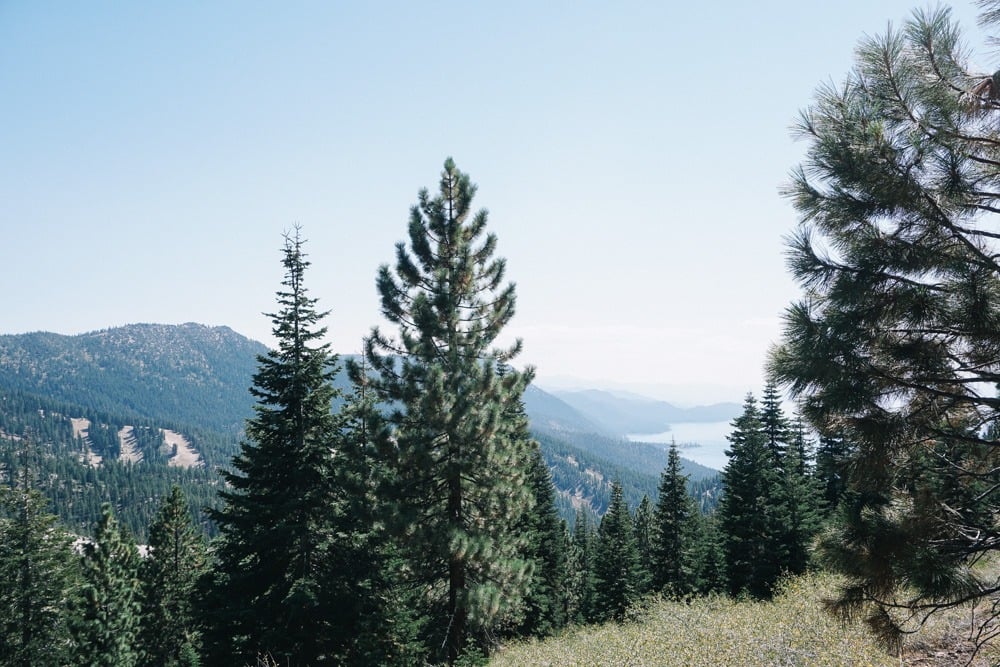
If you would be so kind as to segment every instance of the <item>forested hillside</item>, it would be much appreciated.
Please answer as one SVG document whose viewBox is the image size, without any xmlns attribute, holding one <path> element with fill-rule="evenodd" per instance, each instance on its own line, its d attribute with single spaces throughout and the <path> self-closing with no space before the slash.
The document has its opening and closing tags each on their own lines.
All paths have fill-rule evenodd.
<svg viewBox="0 0 1000 667">
<path fill-rule="evenodd" d="M 22 392 L 68 402 L 92 410 L 129 417 L 133 416 L 194 425 L 235 434 L 241 430 L 252 403 L 248 390 L 258 354 L 266 353 L 266 347 L 225 327 L 212 327 L 189 323 L 181 325 L 136 324 L 73 336 L 45 332 L 0 336 L 0 390 Z"/>
<path fill-rule="evenodd" d="M 188 323 L 181 325 L 137 324 L 74 336 L 45 333 L 0 336 L 0 455 L 9 463 L 15 455 L 17 438 L 30 434 L 47 493 L 61 519 L 78 532 L 87 533 L 96 520 L 101 502 L 112 501 L 123 524 L 141 538 L 160 496 L 178 481 L 196 508 L 216 506 L 217 468 L 228 466 L 237 447 L 244 420 L 252 414 L 250 378 L 265 347 L 227 328 Z M 557 486 L 557 503 L 562 517 L 571 523 L 577 509 L 589 508 L 597 517 L 606 510 L 612 481 L 619 479 L 629 504 L 637 505 L 644 494 L 655 498 L 659 473 L 667 463 L 667 452 L 653 445 L 632 442 L 614 436 L 560 399 L 534 386 L 525 393 L 526 412 Z M 710 507 L 718 495 L 717 472 L 686 460 L 685 470 Z M 170 465 L 177 444 L 165 442 L 164 432 L 183 435 L 198 459 L 199 467 Z M 334 385 L 345 391 L 350 383 L 343 369 L 334 379 Z M 212 523 L 199 515 L 199 521 L 211 533 Z M 82 438 L 78 430 L 84 423 L 90 424 Z"/>
</svg>

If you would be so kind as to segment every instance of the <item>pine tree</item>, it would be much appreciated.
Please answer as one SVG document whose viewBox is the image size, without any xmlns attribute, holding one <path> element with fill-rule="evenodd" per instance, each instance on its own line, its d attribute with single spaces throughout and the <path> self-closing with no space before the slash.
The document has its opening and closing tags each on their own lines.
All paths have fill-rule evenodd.
<svg viewBox="0 0 1000 667">
<path fill-rule="evenodd" d="M 138 577 L 139 556 L 137 547 L 130 535 L 120 527 L 109 503 L 104 503 L 101 508 L 101 517 L 96 527 L 93 540 L 83 542 L 82 564 L 83 584 L 72 621 L 73 646 L 72 650 L 74 663 L 83 667 L 130 667 L 142 664 L 138 648 L 141 586 Z"/>
<path fill-rule="evenodd" d="M 328 563 L 337 556 L 338 544 L 332 521 L 344 511 L 337 483 L 334 455 L 341 423 L 330 407 L 338 393 L 331 383 L 337 369 L 337 359 L 321 341 L 327 330 L 319 324 L 327 313 L 316 311 L 316 299 L 309 297 L 303 278 L 308 265 L 299 228 L 285 236 L 282 263 L 286 273 L 277 297 L 279 312 L 270 315 L 278 347 L 259 357 L 251 393 L 257 400 L 254 416 L 246 423 L 246 438 L 233 462 L 234 471 L 223 471 L 228 488 L 220 493 L 225 507 L 211 515 L 218 522 L 221 538 L 215 546 L 215 564 L 209 578 L 207 607 L 212 608 L 206 635 L 209 662 L 216 664 L 240 664 L 264 654 L 284 665 L 313 665 L 333 661 L 344 639 L 345 629 L 332 622 L 335 612 L 342 608 L 340 581 L 331 581 Z"/>
<path fill-rule="evenodd" d="M 595 612 L 593 620 L 603 621 L 612 620 L 622 621 L 640 598 L 639 582 L 641 565 L 632 522 L 623 494 L 621 484 L 616 480 L 612 485 L 610 506 L 601 521 L 598 533 L 598 542 L 594 560 Z"/>
<path fill-rule="evenodd" d="M 175 667 L 200 664 L 200 632 L 197 627 L 194 606 L 196 586 L 206 567 L 206 550 L 202 537 L 193 526 L 188 505 L 179 487 L 174 485 L 169 496 L 163 499 L 156 517 L 149 529 L 149 551 L 140 568 L 142 587 L 142 620 L 140 637 L 143 648 L 143 664 Z"/>
<path fill-rule="evenodd" d="M 692 556 L 691 552 L 695 517 L 698 511 L 687 489 L 688 477 L 684 475 L 676 443 L 672 443 L 669 451 L 667 467 L 661 473 L 656 510 L 654 516 L 651 551 L 651 566 L 654 590 L 670 594 L 683 594 L 690 591 L 692 584 Z"/>
<path fill-rule="evenodd" d="M 493 258 L 497 237 L 486 233 L 487 211 L 472 212 L 471 205 L 476 188 L 450 159 L 446 160 L 436 197 L 423 190 L 410 214 L 409 245 L 397 244 L 395 273 L 383 264 L 376 279 L 384 317 L 398 328 L 398 341 L 386 337 L 375 327 L 365 349 L 375 375 L 372 384 L 384 404 L 398 406 L 391 416 L 396 446 L 387 462 L 394 475 L 395 528 L 404 536 L 414 582 L 425 586 L 431 631 L 445 634 L 428 638 L 430 646 L 445 646 L 448 663 L 455 663 L 470 638 L 481 643 L 497 619 L 520 602 L 530 576 L 529 565 L 522 557 L 525 536 L 514 530 L 531 505 L 531 491 L 525 483 L 532 446 L 519 425 L 506 419 L 515 409 L 534 371 L 517 372 L 506 365 L 521 350 L 520 340 L 504 351 L 491 346 L 514 314 L 515 294 L 513 283 L 502 287 L 506 261 Z"/>
<path fill-rule="evenodd" d="M 79 570 L 73 556 L 70 536 L 57 525 L 55 516 L 46 511 L 47 502 L 39 490 L 32 488 L 32 472 L 24 464 L 17 474 L 16 486 L 0 490 L 0 664 L 13 665 L 62 666 L 70 661 L 66 652 L 69 636 L 65 603 L 78 584 Z"/>
<path fill-rule="evenodd" d="M 802 401 L 804 417 L 822 434 L 838 436 L 851 446 L 842 467 L 849 490 L 842 497 L 841 527 L 823 549 L 848 580 L 836 606 L 847 616 L 865 615 L 886 642 L 899 646 L 903 634 L 892 613 L 903 606 L 922 616 L 961 601 L 993 600 L 997 583 L 970 566 L 1000 545 L 995 519 L 978 523 L 978 517 L 995 516 L 1000 507 L 1000 487 L 990 487 L 966 514 L 945 501 L 944 489 L 973 486 L 998 470 L 1000 452 L 984 427 L 995 421 L 1000 402 L 984 388 L 1000 381 L 1000 262 L 996 229 L 998 210 L 1000 75 L 972 73 L 960 30 L 947 8 L 915 12 L 902 28 L 864 39 L 856 50 L 856 64 L 841 85 L 820 87 L 812 105 L 802 113 L 798 131 L 808 143 L 806 158 L 786 191 L 800 215 L 800 227 L 789 240 L 789 266 L 804 295 L 786 311 L 783 339 L 770 358 L 771 373 Z M 984 26 L 995 33 L 1000 17 L 1000 2 L 984 0 Z M 926 451 L 946 452 L 928 473 Z M 997 613 L 978 617 L 984 627 L 993 627 Z M 952 466 L 954 459 L 970 462 L 969 466 Z"/>
<path fill-rule="evenodd" d="M 728 437 L 730 442 L 729 461 L 723 473 L 725 490 L 718 509 L 720 526 L 722 532 L 729 589 L 733 595 L 746 594 L 758 598 L 769 597 L 787 559 L 784 545 L 780 540 L 784 517 L 780 516 L 782 504 L 778 494 L 780 481 L 761 421 L 756 401 L 752 395 L 748 395 L 744 403 L 743 413 L 733 421 L 734 430 Z"/>
</svg>

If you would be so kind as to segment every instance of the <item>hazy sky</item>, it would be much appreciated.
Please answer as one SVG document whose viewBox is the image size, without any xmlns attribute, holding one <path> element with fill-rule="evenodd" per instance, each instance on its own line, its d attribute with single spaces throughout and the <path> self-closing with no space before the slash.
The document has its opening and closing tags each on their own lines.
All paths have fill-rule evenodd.
<svg viewBox="0 0 1000 667">
<path fill-rule="evenodd" d="M 480 186 L 476 204 L 487 209 L 511 278 L 518 286 L 518 312 L 508 333 L 524 338 L 524 362 L 535 364 L 542 387 L 573 376 L 592 386 L 625 385 L 680 402 L 739 398 L 759 388 L 766 349 L 779 336 L 781 312 L 799 292 L 786 273 L 781 238 L 797 224 L 793 209 L 777 193 L 806 147 L 792 141 L 788 128 L 820 83 L 845 77 L 858 40 L 908 16 L 912 1 L 763 2 L 58 2 L 7 0 L 0 3 L 0 333 L 49 330 L 70 334 L 137 322 L 222 324 L 266 343 L 279 282 L 281 233 L 302 224 L 312 263 L 306 284 L 330 315 L 330 340 L 337 351 L 354 352 L 379 315 L 374 280 L 378 265 L 391 261 L 419 188 L 435 186 L 447 155 Z M 971 2 L 953 6 L 974 41 L 979 39 Z M 976 64 L 992 72 L 996 54 L 979 53 Z"/>
</svg>

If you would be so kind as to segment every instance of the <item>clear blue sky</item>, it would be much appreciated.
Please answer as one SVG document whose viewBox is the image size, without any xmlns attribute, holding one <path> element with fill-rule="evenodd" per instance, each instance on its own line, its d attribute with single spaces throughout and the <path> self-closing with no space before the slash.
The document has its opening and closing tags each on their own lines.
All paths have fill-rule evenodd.
<svg viewBox="0 0 1000 667">
<path fill-rule="evenodd" d="M 785 272 L 781 237 L 796 226 L 795 212 L 777 193 L 805 148 L 791 139 L 788 128 L 821 82 L 844 78 L 858 40 L 908 16 L 912 2 L 548 2 L 62 2 L 0 1 L 0 333 L 48 330 L 70 334 L 135 322 L 223 324 L 266 343 L 279 281 L 281 233 L 296 223 L 303 227 L 313 265 L 307 278 L 312 294 L 329 310 L 330 340 L 337 351 L 354 352 L 379 315 L 374 279 L 378 264 L 391 262 L 419 188 L 434 185 L 448 155 L 479 184 L 478 204 L 486 208 L 518 290 L 519 310 L 508 332 L 525 339 L 523 361 L 535 364 L 543 387 L 574 377 L 592 386 L 624 385 L 682 402 L 732 398 L 759 388 L 766 349 L 778 336 L 781 311 L 799 292 Z M 953 7 L 974 40 L 978 39 L 971 2 Z M 992 71 L 993 54 L 979 53 L 983 68 Z"/>
</svg>

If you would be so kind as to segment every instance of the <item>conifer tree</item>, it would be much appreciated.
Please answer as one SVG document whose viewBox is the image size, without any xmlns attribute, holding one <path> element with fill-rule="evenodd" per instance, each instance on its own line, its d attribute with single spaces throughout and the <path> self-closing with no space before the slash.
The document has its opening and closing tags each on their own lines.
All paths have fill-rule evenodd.
<svg viewBox="0 0 1000 667">
<path fill-rule="evenodd" d="M 639 570 L 637 574 L 637 587 L 640 594 L 644 595 L 652 590 L 653 586 L 651 564 L 652 560 L 651 555 L 653 544 L 654 522 L 654 511 L 648 496 L 644 494 L 633 515 L 633 527 L 639 558 Z"/>
<path fill-rule="evenodd" d="M 785 450 L 792 435 L 792 428 L 781 406 L 781 397 L 776 384 L 772 379 L 768 379 L 763 390 L 760 407 L 760 418 L 763 430 L 766 436 L 768 449 L 774 458 L 776 464 L 780 469 Z"/>
<path fill-rule="evenodd" d="M 232 464 L 235 470 L 222 472 L 228 488 L 220 493 L 225 507 L 212 514 L 220 529 L 206 606 L 212 609 L 206 641 L 209 661 L 214 664 L 242 664 L 262 655 L 287 665 L 314 665 L 334 661 L 344 638 L 344 629 L 331 622 L 344 600 L 337 598 L 341 588 L 326 566 L 340 548 L 332 523 L 343 511 L 333 460 L 341 421 L 332 412 L 332 402 L 338 393 L 331 383 L 337 368 L 337 358 L 322 341 L 327 329 L 319 324 L 327 313 L 316 310 L 317 300 L 309 296 L 303 278 L 308 265 L 299 228 L 285 236 L 282 262 L 286 274 L 277 295 L 278 312 L 270 315 L 278 347 L 259 357 L 251 393 L 258 401 L 246 426 L 246 438 Z"/>
<path fill-rule="evenodd" d="M 672 443 L 669 451 L 667 467 L 661 473 L 656 510 L 654 516 L 651 550 L 651 567 L 654 590 L 670 594 L 683 594 L 689 591 L 692 583 L 692 545 L 695 515 L 699 512 L 687 489 L 688 477 L 684 475 L 676 443 Z"/>
<path fill-rule="evenodd" d="M 693 567 L 690 590 L 700 594 L 723 592 L 728 590 L 724 544 L 717 515 L 704 515 L 696 512 L 694 524 L 691 558 Z"/>
<path fill-rule="evenodd" d="M 40 491 L 32 487 L 32 473 L 25 464 L 17 474 L 20 478 L 14 487 L 0 490 L 0 665 L 36 665 L 40 667 L 56 667 L 70 663 L 67 651 L 69 636 L 65 603 L 78 585 L 79 569 L 74 558 L 70 536 L 56 524 L 57 518 L 46 510 L 47 502 Z"/>
<path fill-rule="evenodd" d="M 730 592 L 734 595 L 745 594 L 758 598 L 769 597 L 787 559 L 786 547 L 781 541 L 781 527 L 784 523 L 782 502 L 779 496 L 779 479 L 755 398 L 749 393 L 744 403 L 743 413 L 733 421 L 733 432 L 728 437 L 731 447 L 726 451 L 729 461 L 723 473 L 724 491 L 718 510 L 721 530 L 723 535 L 727 574 Z"/>
<path fill-rule="evenodd" d="M 200 664 L 200 636 L 194 606 L 197 582 L 206 569 L 206 550 L 202 537 L 193 526 L 188 505 L 179 487 L 174 485 L 169 496 L 163 499 L 156 517 L 149 529 L 149 551 L 140 568 L 142 588 L 142 620 L 140 637 L 143 649 L 143 665 L 173 667 Z"/>
<path fill-rule="evenodd" d="M 336 622 L 351 639 L 340 654 L 340 663 L 344 665 L 413 665 L 423 663 L 427 652 L 421 641 L 422 616 L 416 608 L 418 600 L 409 589 L 399 584 L 399 573 L 404 566 L 397 546 L 384 529 L 388 509 L 386 502 L 391 471 L 385 466 L 379 450 L 392 446 L 392 435 L 370 388 L 364 357 L 357 362 L 349 361 L 347 365 L 353 385 L 341 413 L 344 420 L 340 448 L 337 459 L 339 475 L 345 495 L 345 509 L 336 526 L 344 546 L 327 566 L 343 581 L 350 599 L 340 606 Z"/>
<path fill-rule="evenodd" d="M 578 508 L 576 514 L 570 544 L 568 563 L 568 618 L 570 622 L 580 624 L 593 619 L 595 615 L 594 608 L 595 603 L 594 580 L 594 560 L 596 553 L 597 536 L 589 513 L 583 508 Z"/>
<path fill-rule="evenodd" d="M 520 626 L 521 633 L 542 636 L 550 635 L 562 628 L 567 622 L 564 600 L 566 596 L 565 589 L 568 583 L 567 556 L 564 543 L 564 527 L 555 505 L 555 492 L 550 471 L 542 456 L 540 447 L 536 445 L 532 453 L 528 481 L 534 496 L 534 509 L 525 515 L 525 530 L 530 537 L 525 556 L 533 565 L 530 587 L 524 599 L 524 613 Z"/>
<path fill-rule="evenodd" d="M 629 610 L 640 598 L 639 581 L 641 565 L 631 517 L 625 502 L 621 482 L 615 481 L 612 485 L 610 505 L 600 523 L 597 547 L 594 559 L 595 599 L 594 620 L 600 621 L 613 620 L 621 621 L 625 619 Z"/>
<path fill-rule="evenodd" d="M 74 663 L 83 667 L 130 667 L 142 664 L 138 639 L 140 624 L 140 582 L 138 578 L 139 556 L 137 546 L 115 518 L 110 504 L 104 503 L 101 508 L 101 517 L 96 527 L 93 540 L 82 543 L 82 567 L 83 583 L 80 595 L 76 603 L 72 623 L 73 644 L 72 651 Z"/>
<path fill-rule="evenodd" d="M 375 374 L 372 384 L 383 403 L 397 407 L 390 416 L 396 445 L 388 461 L 393 477 L 394 523 L 411 555 L 409 571 L 427 593 L 427 607 L 431 617 L 429 646 L 444 646 L 448 663 L 455 663 L 470 637 L 476 642 L 487 636 L 497 619 L 520 602 L 530 576 L 529 563 L 522 558 L 525 537 L 515 530 L 532 501 L 526 479 L 532 445 L 520 425 L 509 420 L 534 372 L 530 369 L 519 372 L 506 366 L 521 349 L 520 341 L 502 351 L 492 345 L 515 312 L 514 284 L 504 286 L 505 260 L 493 258 L 497 237 L 486 233 L 487 211 L 473 212 L 471 205 L 476 188 L 449 158 L 445 163 L 436 197 L 422 190 L 409 218 L 409 245 L 397 243 L 395 272 L 383 264 L 376 279 L 384 317 L 398 328 L 398 339 L 387 338 L 375 327 L 366 346 L 366 356 Z"/>
<path fill-rule="evenodd" d="M 842 436 L 821 434 L 816 451 L 815 475 L 821 494 L 824 512 L 828 516 L 834 513 L 840 504 L 841 499 L 848 488 L 848 480 L 849 470 L 847 466 L 851 454 L 850 447 Z"/>
<path fill-rule="evenodd" d="M 827 546 L 831 561 L 849 578 L 836 607 L 850 617 L 864 614 L 884 640 L 898 646 L 903 634 L 891 611 L 904 607 L 923 615 L 937 609 L 996 597 L 996 577 L 985 577 L 970 566 L 1000 544 L 996 521 L 973 522 L 1000 510 L 1000 488 L 987 489 L 972 513 L 960 512 L 944 499 L 943 488 L 971 487 L 998 469 L 1000 450 L 985 428 L 995 420 L 1000 403 L 985 387 L 1000 382 L 1000 260 L 997 225 L 1000 208 L 1000 135 L 996 121 L 1000 106 L 1000 75 L 971 71 L 969 54 L 948 8 L 914 12 L 904 25 L 861 40 L 854 66 L 840 86 L 822 86 L 796 128 L 808 144 L 806 157 L 786 191 L 800 215 L 800 225 L 788 243 L 789 268 L 803 290 L 803 297 L 787 309 L 782 343 L 771 356 L 771 372 L 802 401 L 804 416 L 821 433 L 844 438 L 851 448 L 842 467 L 849 489 L 841 501 L 843 528 Z M 995 35 L 1000 18 L 1000 2 L 982 0 L 984 27 Z M 927 451 L 949 452 L 936 460 L 937 469 L 927 477 Z M 986 627 L 996 623 L 997 613 L 978 617 Z"/>
<path fill-rule="evenodd" d="M 805 571 L 811 559 L 811 547 L 820 525 L 820 490 L 809 466 L 809 447 L 803 425 L 800 420 L 794 428 L 784 454 L 784 464 L 780 472 L 781 478 L 780 498 L 785 507 L 783 515 L 784 523 L 781 527 L 782 533 L 779 537 L 786 554 L 785 566 L 790 574 L 800 574 Z"/>
</svg>

